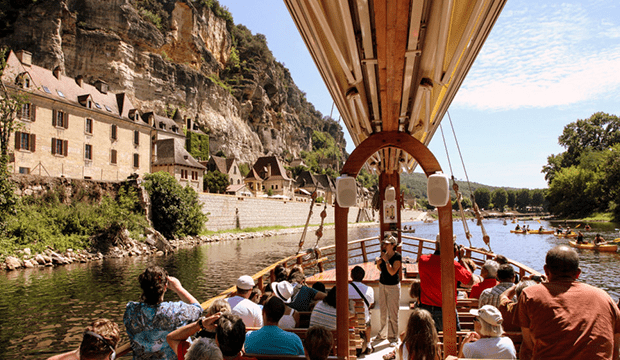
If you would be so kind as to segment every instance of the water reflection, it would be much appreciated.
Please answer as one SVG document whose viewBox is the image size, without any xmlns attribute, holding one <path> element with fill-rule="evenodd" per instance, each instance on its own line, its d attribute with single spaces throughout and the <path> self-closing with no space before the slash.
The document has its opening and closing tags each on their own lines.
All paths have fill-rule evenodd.
<svg viewBox="0 0 620 360">
<path fill-rule="evenodd" d="M 139 299 L 141 292 L 136 278 L 148 265 L 155 264 L 165 267 L 171 275 L 179 278 L 182 284 L 199 300 L 203 301 L 232 286 L 237 277 L 244 274 L 253 274 L 277 260 L 293 254 L 298 248 L 299 234 L 209 244 L 180 251 L 168 257 L 111 259 L 87 264 L 76 264 L 55 268 L 29 269 L 2 274 L 0 280 L 0 359 L 42 359 L 78 346 L 85 325 L 97 317 L 108 317 L 121 326 L 125 303 Z M 546 252 L 552 247 L 568 241 L 549 235 L 531 235 L 509 234 L 515 224 L 503 225 L 501 220 L 489 220 L 484 223 L 492 242 L 492 249 L 541 272 Z M 604 289 L 616 300 L 620 296 L 619 255 L 615 253 L 601 253 L 579 249 L 583 272 L 581 280 Z M 426 224 L 417 222 L 403 224 L 415 226 L 417 237 L 434 239 L 438 231 L 438 223 Z M 594 228 L 583 234 L 590 239 L 599 231 L 608 240 L 619 236 L 615 225 L 589 224 Z M 378 234 L 377 228 L 351 228 L 349 234 L 350 239 L 367 238 Z M 469 226 L 473 235 L 472 246 L 485 247 L 479 227 L 470 221 Z M 454 222 L 454 231 L 460 244 L 467 244 L 461 223 Z M 334 230 L 327 230 L 319 247 L 333 243 Z M 303 248 L 312 248 L 316 240 L 309 236 Z M 178 300 L 175 294 L 168 292 L 164 300 Z M 529 222 L 531 228 L 539 228 L 538 222 Z M 549 223 L 542 221 L 542 226 L 549 227 Z"/>
</svg>

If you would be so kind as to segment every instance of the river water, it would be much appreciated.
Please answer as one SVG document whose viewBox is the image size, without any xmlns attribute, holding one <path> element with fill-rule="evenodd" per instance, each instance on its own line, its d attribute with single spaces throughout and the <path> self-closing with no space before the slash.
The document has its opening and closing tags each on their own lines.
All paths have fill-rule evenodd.
<svg viewBox="0 0 620 360">
<path fill-rule="evenodd" d="M 272 237 L 215 243 L 184 249 L 166 257 L 110 259 L 84 264 L 75 264 L 54 268 L 29 269 L 0 274 L 0 359 L 45 359 L 54 354 L 74 349 L 79 345 L 84 327 L 94 319 L 102 317 L 113 319 L 123 329 L 122 320 L 125 303 L 139 299 L 141 292 L 136 278 L 148 265 L 155 264 L 165 267 L 170 274 L 180 279 L 183 286 L 201 302 L 233 285 L 236 278 L 244 274 L 253 274 L 285 256 L 292 255 L 297 249 L 300 233 Z M 485 227 L 490 237 L 493 250 L 542 272 L 545 254 L 552 246 L 568 242 L 551 235 L 522 235 L 509 233 L 515 224 L 503 225 L 502 220 L 485 220 Z M 604 289 L 616 300 L 620 297 L 620 255 L 616 253 L 601 253 L 579 249 L 583 281 Z M 438 231 L 438 223 L 405 222 L 404 225 L 414 225 L 417 237 L 434 239 Z M 592 224 L 593 230 L 584 233 L 587 239 L 593 238 L 596 231 L 608 239 L 620 237 L 615 224 Z M 349 229 L 349 239 L 363 238 L 378 235 L 377 227 Z M 471 245 L 484 248 L 480 228 L 472 222 L 467 222 L 474 237 Z M 458 242 L 467 245 L 462 224 L 455 221 L 454 230 Z M 319 246 L 333 244 L 334 229 L 327 230 Z M 174 293 L 167 292 L 165 300 L 179 300 Z M 307 237 L 306 248 L 314 245 L 314 239 Z M 537 228 L 541 225 L 532 220 L 529 227 Z M 543 221 L 545 228 L 553 225 Z"/>
</svg>

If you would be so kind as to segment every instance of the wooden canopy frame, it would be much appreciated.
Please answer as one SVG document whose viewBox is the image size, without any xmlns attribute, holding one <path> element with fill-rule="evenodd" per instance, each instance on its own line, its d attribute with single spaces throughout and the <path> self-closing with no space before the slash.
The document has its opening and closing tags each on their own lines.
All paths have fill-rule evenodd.
<svg viewBox="0 0 620 360">
<path fill-rule="evenodd" d="M 341 174 L 356 177 L 364 164 L 374 153 L 382 149 L 390 148 L 401 149 L 417 160 L 427 177 L 442 170 L 435 157 L 425 145 L 410 135 L 396 131 L 384 131 L 373 134 L 361 143 L 352 153 L 343 167 Z M 456 339 L 455 282 L 452 217 L 451 203 L 438 208 L 440 237 L 442 285 L 442 298 L 444 341 L 444 355 L 457 355 Z M 349 209 L 341 207 L 336 203 L 335 210 L 335 244 L 336 266 L 337 306 L 337 322 L 338 344 L 348 344 L 348 310 L 348 213 Z M 398 184 L 400 177 L 398 173 L 387 174 L 383 172 L 380 177 L 379 189 L 382 200 L 385 188 L 389 182 Z M 337 346 L 337 356 L 348 359 L 348 346 Z M 400 211 L 402 199 L 397 195 L 398 207 L 397 225 L 400 229 Z M 386 229 L 381 218 L 381 232 Z"/>
</svg>

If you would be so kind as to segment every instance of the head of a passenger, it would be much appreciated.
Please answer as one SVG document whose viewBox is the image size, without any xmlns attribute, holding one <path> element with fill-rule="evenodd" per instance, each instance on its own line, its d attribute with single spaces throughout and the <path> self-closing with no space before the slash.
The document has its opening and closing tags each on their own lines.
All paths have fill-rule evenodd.
<svg viewBox="0 0 620 360">
<path fill-rule="evenodd" d="M 289 270 L 287 268 L 280 264 L 278 264 L 274 269 L 275 281 L 278 282 L 282 281 L 287 280 L 289 274 Z"/>
<path fill-rule="evenodd" d="M 263 313 L 265 318 L 265 322 L 268 322 L 272 324 L 277 324 L 284 314 L 285 312 L 285 304 L 281 299 L 276 296 L 271 296 L 265 303 L 263 307 Z"/>
<path fill-rule="evenodd" d="M 336 286 L 334 286 L 328 291 L 326 296 L 323 300 L 324 303 L 330 306 L 335 308 L 336 306 Z"/>
<path fill-rule="evenodd" d="M 249 299 L 254 302 L 257 303 L 259 303 L 262 296 L 262 291 L 258 288 L 260 287 L 255 286 L 251 291 L 251 293 Z"/>
<path fill-rule="evenodd" d="M 491 305 L 485 305 L 478 309 L 473 309 L 469 312 L 477 317 L 474 320 L 477 325 L 475 327 L 475 331 L 483 336 L 494 337 L 498 337 L 502 335 L 503 331 L 501 324 L 503 320 L 501 313 L 497 308 Z"/>
<path fill-rule="evenodd" d="M 482 267 L 481 274 L 485 279 L 489 279 L 496 278 L 499 265 L 498 263 L 492 260 L 486 260 Z"/>
<path fill-rule="evenodd" d="M 518 283 L 515 289 L 515 291 L 517 299 L 518 299 L 524 289 L 530 286 L 538 284 L 536 281 L 532 280 L 523 280 Z"/>
<path fill-rule="evenodd" d="M 333 346 L 333 336 L 331 331 L 321 326 L 316 325 L 311 327 L 307 330 L 306 337 L 304 340 L 304 346 L 306 358 L 312 360 L 322 360 L 327 359 Z"/>
<path fill-rule="evenodd" d="M 247 275 L 243 275 L 237 279 L 236 285 L 237 291 L 237 295 L 243 297 L 248 298 L 251 294 L 251 292 L 255 285 L 254 281 L 251 277 Z"/>
<path fill-rule="evenodd" d="M 289 283 L 295 283 L 303 285 L 305 282 L 305 274 L 302 267 L 300 266 L 293 266 L 290 270 L 288 278 Z"/>
<path fill-rule="evenodd" d="M 503 255 L 496 255 L 494 259 L 493 260 L 497 262 L 497 263 L 501 265 L 506 264 L 508 264 L 508 259 Z"/>
<path fill-rule="evenodd" d="M 211 305 L 205 312 L 202 316 L 208 317 L 217 313 L 220 312 L 224 313 L 225 312 L 230 312 L 231 308 L 229 302 L 224 299 L 216 299 Z"/>
<path fill-rule="evenodd" d="M 138 279 L 143 292 L 141 298 L 144 303 L 151 305 L 155 305 L 163 301 L 163 296 L 166 290 L 168 282 L 168 274 L 166 270 L 158 266 L 150 266 L 140 275 Z"/>
<path fill-rule="evenodd" d="M 413 354 L 420 355 L 420 358 L 433 359 L 435 358 L 437 350 L 437 344 L 439 340 L 434 321 L 431 314 L 427 310 L 420 308 L 415 308 L 410 315 L 408 320 L 404 338 L 401 347 L 401 352 L 403 345 L 407 347 L 409 354 Z"/>
<path fill-rule="evenodd" d="M 189 348 L 185 356 L 184 360 L 223 360 L 223 356 L 220 350 L 213 341 L 206 338 L 200 338 L 195 340 Z"/>
<path fill-rule="evenodd" d="M 223 356 L 230 357 L 237 355 L 241 350 L 245 341 L 246 328 L 240 316 L 229 313 L 223 313 L 217 322 L 216 333 L 216 341 Z"/>
<path fill-rule="evenodd" d="M 561 278 L 570 278 L 577 279 L 581 272 L 579 266 L 579 258 L 577 253 L 571 248 L 565 245 L 559 245 L 548 251 L 546 257 L 546 263 L 544 267 L 550 280 Z"/>
<path fill-rule="evenodd" d="M 120 333 L 117 324 L 107 319 L 102 319 L 95 320 L 95 321 L 86 327 L 82 341 L 79 349 L 80 359 L 87 360 L 102 360 L 109 359 L 110 355 L 114 352 L 117 344 L 120 338 Z"/>
<path fill-rule="evenodd" d="M 355 266 L 351 271 L 351 277 L 353 281 L 358 282 L 362 282 L 364 278 L 365 274 L 365 270 L 360 266 Z"/>
<path fill-rule="evenodd" d="M 417 301 L 420 299 L 421 295 L 421 283 L 419 279 L 413 279 L 410 288 L 410 296 L 411 298 L 416 300 Z"/>
<path fill-rule="evenodd" d="M 511 265 L 507 264 L 503 264 L 498 267 L 497 276 L 498 281 L 503 282 L 513 282 L 515 278 L 515 274 L 514 269 Z"/>
<path fill-rule="evenodd" d="M 323 282 L 317 281 L 312 286 L 313 289 L 324 293 L 326 292 L 326 288 L 324 283 Z"/>
</svg>

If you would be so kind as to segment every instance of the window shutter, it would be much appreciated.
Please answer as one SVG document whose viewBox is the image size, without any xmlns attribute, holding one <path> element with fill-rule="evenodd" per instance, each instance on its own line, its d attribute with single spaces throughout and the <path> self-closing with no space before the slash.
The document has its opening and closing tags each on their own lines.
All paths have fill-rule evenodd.
<svg viewBox="0 0 620 360">
<path fill-rule="evenodd" d="M 52 123 L 53 126 L 56 126 L 56 120 L 57 114 L 57 110 L 53 110 L 53 114 Z"/>
<path fill-rule="evenodd" d="M 36 108 L 35 104 L 30 103 L 30 120 L 33 122 L 35 122 L 36 118 Z"/>
<path fill-rule="evenodd" d="M 69 113 L 65 112 L 63 114 L 63 120 L 65 121 L 63 121 L 65 129 L 69 128 L 68 127 L 68 118 L 69 120 L 68 114 Z"/>
<path fill-rule="evenodd" d="M 66 156 L 67 156 L 68 152 L 68 142 L 69 141 L 65 140 L 63 142 L 63 155 Z"/>
<path fill-rule="evenodd" d="M 117 162 L 117 151 L 113 149 L 111 151 L 111 162 L 112 164 L 116 164 Z"/>
<path fill-rule="evenodd" d="M 52 138 L 51 149 L 52 154 L 55 155 L 56 153 L 56 138 Z"/>
<path fill-rule="evenodd" d="M 29 135 L 30 139 L 30 150 L 31 152 L 35 152 L 36 148 L 36 136 L 35 134 L 31 134 Z"/>
<path fill-rule="evenodd" d="M 136 145 L 139 145 L 139 131 L 135 130 L 134 133 L 134 141 Z"/>
<path fill-rule="evenodd" d="M 21 148 L 21 132 L 15 132 L 15 149 L 18 150 Z"/>
</svg>

